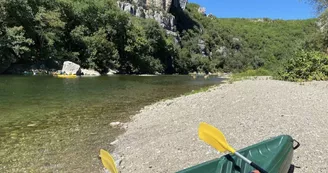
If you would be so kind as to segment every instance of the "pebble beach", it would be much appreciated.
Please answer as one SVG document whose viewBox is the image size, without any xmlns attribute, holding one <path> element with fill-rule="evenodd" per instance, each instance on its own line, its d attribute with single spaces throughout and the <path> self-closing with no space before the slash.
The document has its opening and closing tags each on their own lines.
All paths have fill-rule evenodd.
<svg viewBox="0 0 328 173">
<path fill-rule="evenodd" d="M 198 138 L 197 130 L 200 122 L 206 122 L 220 129 L 225 135 L 229 143 L 237 150 L 273 137 L 284 134 L 289 135 L 301 143 L 301 147 L 294 152 L 293 164 L 296 166 L 295 173 L 328 172 L 327 144 L 328 140 L 328 82 L 319 82 L 297 83 L 273 80 L 265 76 L 256 78 L 223 84 L 213 88 L 208 91 L 159 102 L 145 107 L 128 123 L 126 132 L 117 138 L 114 154 L 117 159 L 121 160 L 119 168 L 121 173 L 171 173 L 220 157 L 224 153 L 219 153 Z"/>
</svg>

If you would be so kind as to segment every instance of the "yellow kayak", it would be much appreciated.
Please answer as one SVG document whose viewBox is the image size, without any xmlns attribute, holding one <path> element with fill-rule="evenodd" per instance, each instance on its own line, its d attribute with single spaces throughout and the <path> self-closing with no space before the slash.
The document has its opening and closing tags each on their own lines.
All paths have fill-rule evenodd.
<svg viewBox="0 0 328 173">
<path fill-rule="evenodd" d="M 77 78 L 77 75 L 55 75 L 59 78 Z"/>
</svg>

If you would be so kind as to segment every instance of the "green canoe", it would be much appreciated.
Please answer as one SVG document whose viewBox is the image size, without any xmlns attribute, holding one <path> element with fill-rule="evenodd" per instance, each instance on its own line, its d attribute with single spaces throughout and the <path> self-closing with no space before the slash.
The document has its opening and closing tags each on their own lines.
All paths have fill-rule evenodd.
<svg viewBox="0 0 328 173">
<path fill-rule="evenodd" d="M 293 144 L 294 141 L 291 136 L 286 135 L 282 135 L 259 143 L 240 150 L 239 149 L 239 153 L 246 157 L 257 164 L 270 173 L 288 173 L 290 170 L 293 154 L 294 149 Z M 248 173 L 254 170 L 251 166 L 234 155 L 229 154 L 220 158 L 200 164 L 178 172 L 176 173 L 239 173 Z"/>
</svg>

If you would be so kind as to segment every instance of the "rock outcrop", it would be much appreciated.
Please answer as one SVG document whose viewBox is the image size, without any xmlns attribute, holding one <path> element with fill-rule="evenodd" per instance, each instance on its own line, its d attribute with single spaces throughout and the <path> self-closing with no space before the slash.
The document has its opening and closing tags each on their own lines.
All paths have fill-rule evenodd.
<svg viewBox="0 0 328 173">
<path fill-rule="evenodd" d="M 113 75 L 118 73 L 118 71 L 116 70 L 108 69 L 107 75 Z"/>
<path fill-rule="evenodd" d="M 170 9 L 172 2 L 172 0 L 146 0 L 146 6 L 152 8 L 152 7 L 160 9 L 165 9 L 163 10 L 168 11 Z"/>
<path fill-rule="evenodd" d="M 185 9 L 188 2 L 188 0 L 179 0 L 179 5 L 181 9 L 182 7 L 183 11 Z M 176 0 L 176 1 L 177 1 L 178 0 Z"/>
<path fill-rule="evenodd" d="M 98 71 L 91 69 L 81 69 L 81 73 L 85 76 L 100 76 L 101 75 Z"/>
<path fill-rule="evenodd" d="M 176 6 L 174 7 L 179 8 L 185 9 L 186 6 L 188 2 L 188 0 L 133 0 L 133 3 L 136 4 L 138 5 L 136 6 L 142 6 L 148 8 L 155 8 L 163 10 L 167 12 L 171 9 L 172 6 Z"/>
<path fill-rule="evenodd" d="M 143 7 L 144 6 L 137 6 L 130 3 L 117 1 L 117 3 L 120 9 L 129 13 L 134 16 L 149 19 L 153 19 L 157 21 L 163 28 L 170 31 L 174 31 L 176 30 L 175 25 L 175 17 L 171 14 L 167 13 L 164 11 L 158 10 L 151 8 L 148 9 Z"/>
<path fill-rule="evenodd" d="M 321 32 L 324 32 L 328 30 L 328 22 L 325 18 L 321 17 L 319 17 L 318 21 L 316 23 L 317 26 Z"/>
<path fill-rule="evenodd" d="M 169 31 L 174 32 L 176 31 L 175 17 L 171 14 L 169 13 L 172 6 L 176 8 L 181 8 L 182 10 L 186 7 L 188 0 L 133 0 L 133 3 L 118 1 L 117 2 L 118 5 L 120 9 L 129 13 L 137 17 L 156 20 L 163 28 Z"/>
<path fill-rule="evenodd" d="M 70 61 L 65 61 L 62 68 L 62 72 L 68 74 L 76 74 L 80 73 L 80 65 L 74 63 Z"/>
</svg>

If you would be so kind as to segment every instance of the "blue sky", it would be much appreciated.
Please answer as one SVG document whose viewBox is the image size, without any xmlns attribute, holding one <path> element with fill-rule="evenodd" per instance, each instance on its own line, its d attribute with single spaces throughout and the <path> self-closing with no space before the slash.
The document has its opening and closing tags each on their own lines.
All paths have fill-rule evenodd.
<svg viewBox="0 0 328 173">
<path fill-rule="evenodd" d="M 310 4 L 303 1 L 297 0 L 189 0 L 189 2 L 196 3 L 206 8 L 206 12 L 207 14 L 211 13 L 216 16 L 220 18 L 230 18 L 234 17 L 241 18 L 263 18 L 265 17 L 273 19 L 283 19 L 287 20 L 292 19 L 305 19 L 312 18 L 316 17 L 314 9 Z"/>
</svg>

